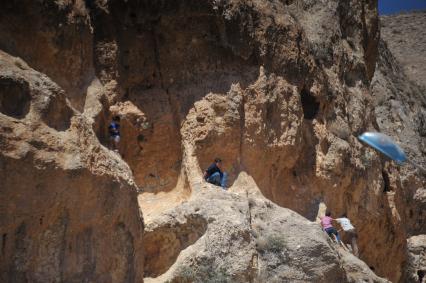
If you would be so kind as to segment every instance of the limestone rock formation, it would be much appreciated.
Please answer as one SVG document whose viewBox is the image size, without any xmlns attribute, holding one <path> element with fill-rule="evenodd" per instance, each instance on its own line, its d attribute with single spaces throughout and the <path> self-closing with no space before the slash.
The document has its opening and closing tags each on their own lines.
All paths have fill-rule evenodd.
<svg viewBox="0 0 426 283">
<path fill-rule="evenodd" d="M 205 184 L 197 188 L 188 200 L 178 207 L 146 223 L 144 242 L 147 247 L 145 251 L 145 282 L 354 282 L 389 282 L 376 276 L 365 263 L 357 259 L 351 254 L 335 246 L 319 228 L 317 223 L 309 221 L 292 211 L 278 206 L 260 195 L 252 178 L 242 173 L 235 182 L 231 192 L 226 192 Z"/>
<path fill-rule="evenodd" d="M 425 246 L 426 239 L 426 235 L 417 235 L 419 236 L 414 236 L 408 239 L 408 248 L 409 256 L 407 270 L 406 280 L 414 282 L 425 282 L 426 270 L 425 271 L 426 264 L 426 244 Z"/>
<path fill-rule="evenodd" d="M 0 273 L 0 282 L 142 282 L 142 273 L 138 270 L 143 264 L 140 236 L 143 231 L 143 223 L 137 202 L 136 187 L 129 168 L 119 157 L 100 146 L 88 118 L 74 110 L 65 98 L 64 91 L 45 75 L 32 69 L 22 60 L 0 51 L 0 151 L 1 204 L 0 209 L 1 256 Z"/>
<path fill-rule="evenodd" d="M 417 12 L 405 13 L 397 15 L 383 16 L 381 18 L 381 36 L 387 43 L 392 53 L 402 66 L 407 76 L 414 82 L 425 87 L 426 85 L 424 78 L 426 74 L 426 68 L 424 55 L 426 52 L 425 46 L 426 42 L 426 11 L 419 11 Z"/>
<path fill-rule="evenodd" d="M 1 194 L 6 197 L 0 200 L 2 245 L 1 280 L 7 282 L 372 282 L 404 281 L 406 262 L 418 262 L 407 258 L 407 236 L 424 228 L 420 217 L 409 215 L 422 212 L 422 202 L 406 201 L 404 197 L 422 198 L 423 179 L 413 170 L 406 173 L 358 141 L 357 136 L 364 131 L 383 129 L 379 122 L 389 105 L 378 98 L 393 79 L 384 62 L 390 58 L 383 43 L 379 44 L 379 23 L 376 1 L 347 0 L 343 1 L 215 0 L 97 0 L 93 1 L 39 0 L 10 1 L 0 11 L 0 137 Z M 360 260 L 335 245 L 321 230 L 315 219 L 321 202 L 326 203 L 336 216 L 346 212 L 359 231 Z M 229 176 L 229 189 L 225 191 L 204 181 L 202 172 L 216 156 L 221 156 Z M 119 154 L 109 150 L 108 124 L 114 115 L 121 116 L 121 138 Z M 417 118 L 425 108 L 397 93 L 408 110 L 403 123 Z M 404 133 L 416 141 L 413 152 L 422 147 L 423 140 L 412 122 Z M 386 132 L 396 137 L 399 131 Z"/>
<path fill-rule="evenodd" d="M 371 85 L 377 125 L 381 131 L 393 137 L 404 148 L 410 159 L 424 167 L 426 163 L 426 127 L 426 93 L 423 82 L 420 78 L 424 75 L 423 64 L 426 53 L 421 43 L 424 39 L 422 26 L 426 24 L 423 12 L 382 17 L 382 40 L 379 45 L 379 56 L 374 77 Z M 426 232 L 424 212 L 426 208 L 426 179 L 410 166 L 398 167 L 388 163 L 384 167 L 383 176 L 386 183 L 385 190 L 391 205 L 393 222 L 399 223 L 397 232 L 404 235 L 408 242 L 408 256 L 404 270 L 405 275 L 401 280 L 406 282 L 421 281 L 420 275 L 426 267 L 415 255 L 422 246 L 426 246 L 423 236 Z"/>
</svg>

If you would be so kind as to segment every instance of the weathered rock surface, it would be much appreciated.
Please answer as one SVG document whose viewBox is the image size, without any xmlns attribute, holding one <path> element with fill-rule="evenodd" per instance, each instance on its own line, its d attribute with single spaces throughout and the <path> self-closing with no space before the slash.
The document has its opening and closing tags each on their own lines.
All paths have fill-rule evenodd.
<svg viewBox="0 0 426 283">
<path fill-rule="evenodd" d="M 416 282 L 425 282 L 426 271 L 425 266 L 426 268 L 426 235 L 421 235 L 417 236 L 413 236 L 408 239 L 408 248 L 409 256 L 407 268 L 406 273 L 407 273 L 406 278 L 407 281 Z"/>
<path fill-rule="evenodd" d="M 79 1 L 41 1 L 9 2 L 0 12 L 0 48 L 9 54 L 1 52 L 0 109 L 1 190 L 5 200 L 0 202 L 3 257 L 0 266 L 5 281 L 65 282 L 287 282 L 388 282 L 373 272 L 396 283 L 402 278 L 407 257 L 406 237 L 413 231 L 422 231 L 421 217 L 409 215 L 422 212 L 421 202 L 407 201 L 403 198 L 421 198 L 422 179 L 412 170 L 406 175 L 356 139 L 357 135 L 367 130 L 381 129 L 377 122 L 390 106 L 376 98 L 383 89 L 370 83 L 390 80 L 381 68 L 375 73 L 379 47 L 379 26 L 376 1 L 279 1 L 253 0 Z M 322 201 L 337 215 L 346 212 L 357 228 L 359 236 L 360 260 L 334 245 L 314 221 Z M 221 156 L 230 177 L 230 189 L 226 192 L 203 181 L 202 173 L 215 156 Z M 120 156 L 106 149 L 109 142 L 107 127 L 112 115 L 122 116 Z M 418 118 L 423 108 L 414 102 L 407 102 L 401 95 L 401 104 L 410 106 L 405 122 Z M 417 140 L 412 152 L 423 147 L 418 129 L 412 122 L 403 133 Z M 387 193 L 392 181 L 401 185 Z M 143 231 L 141 210 L 144 214 L 145 227 Z M 389 59 L 385 53 L 378 63 Z M 21 172 L 29 176 L 24 181 Z"/>
<path fill-rule="evenodd" d="M 1 249 L 0 282 L 141 282 L 143 266 L 142 248 L 140 238 L 143 231 L 143 223 L 137 201 L 136 188 L 129 168 L 120 158 L 99 145 L 88 118 L 76 112 L 65 99 L 64 91 L 46 76 L 32 69 L 20 59 L 0 51 L 0 94 L 2 105 L 0 109 L 0 166 L 1 190 L 0 221 Z"/>
<path fill-rule="evenodd" d="M 71 1 L 66 0 L 50 1 L 36 1 L 27 0 L 23 1 L 5 1 L 0 12 L 0 49 L 12 55 L 20 57 L 35 69 L 46 74 L 65 90 L 64 95 L 70 99 L 76 109 L 82 110 L 84 103 L 86 89 L 94 76 L 93 61 L 93 38 L 86 6 L 83 0 Z"/>
<path fill-rule="evenodd" d="M 389 282 L 378 277 L 361 261 L 342 250 L 337 251 L 336 247 L 321 230 L 317 223 L 311 222 L 290 210 L 277 206 L 261 196 L 252 178 L 242 172 L 228 193 L 210 185 L 201 185 L 186 202 L 177 208 L 168 210 L 151 222 L 147 223 L 144 241 L 150 248 L 145 250 L 146 262 L 152 260 L 152 264 L 145 265 L 146 282 L 295 282 L 360 282 L 364 280 L 371 282 Z M 177 248 L 183 249 L 179 255 L 175 252 Z M 190 224 L 192 229 L 187 231 Z"/>
<path fill-rule="evenodd" d="M 380 20 L 381 22 L 381 36 L 387 43 L 392 53 L 402 66 L 404 71 L 409 78 L 416 83 L 426 88 L 426 84 L 424 78 L 426 74 L 426 59 L 424 55 L 426 52 L 426 11 L 419 11 L 417 12 L 400 14 L 398 15 L 382 16 Z"/>
<path fill-rule="evenodd" d="M 425 74 L 422 61 L 426 53 L 421 43 L 424 39 L 422 26 L 426 24 L 424 13 L 416 13 L 382 17 L 382 39 L 379 46 L 379 56 L 375 73 L 372 83 L 372 90 L 377 126 L 383 132 L 393 137 L 404 149 L 411 160 L 424 167 L 426 163 L 426 140 L 425 136 L 426 114 L 426 97 L 423 82 L 420 77 Z M 393 220 L 400 227 L 395 232 L 408 239 L 408 257 L 404 269 L 405 277 L 400 280 L 407 282 L 412 282 L 418 278 L 417 272 L 422 272 L 426 267 L 413 255 L 413 251 L 426 246 L 421 235 L 426 233 L 424 212 L 426 208 L 426 178 L 411 166 L 397 167 L 387 162 L 382 173 L 386 183 L 385 190 L 391 206 Z M 411 242 L 413 238 L 417 239 L 414 249 Z"/>
</svg>

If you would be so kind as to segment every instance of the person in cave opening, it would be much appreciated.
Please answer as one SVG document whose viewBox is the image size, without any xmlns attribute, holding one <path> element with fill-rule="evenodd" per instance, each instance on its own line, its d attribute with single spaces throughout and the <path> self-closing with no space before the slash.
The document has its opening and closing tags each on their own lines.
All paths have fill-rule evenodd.
<svg viewBox="0 0 426 283">
<path fill-rule="evenodd" d="M 215 158 L 213 163 L 205 170 L 204 175 L 204 179 L 209 183 L 222 187 L 222 189 L 226 190 L 227 182 L 227 173 L 222 171 L 222 160 L 219 158 Z"/>
<path fill-rule="evenodd" d="M 118 152 L 118 148 L 120 140 L 120 117 L 118 116 L 114 116 L 108 128 L 110 136 L 110 148 L 116 152 Z"/>
<path fill-rule="evenodd" d="M 325 216 L 324 216 L 320 218 L 321 222 L 321 225 L 325 232 L 327 233 L 329 237 L 333 238 L 333 234 L 336 238 L 337 243 L 340 243 L 340 238 L 338 233 L 336 229 L 333 227 L 332 222 L 333 218 L 331 218 L 331 213 L 330 211 L 326 211 Z"/>
</svg>

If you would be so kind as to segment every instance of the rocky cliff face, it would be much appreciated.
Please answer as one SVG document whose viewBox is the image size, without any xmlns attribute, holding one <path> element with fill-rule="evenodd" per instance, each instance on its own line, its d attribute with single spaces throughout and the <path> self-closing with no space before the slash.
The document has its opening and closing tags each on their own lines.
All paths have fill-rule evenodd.
<svg viewBox="0 0 426 283">
<path fill-rule="evenodd" d="M 378 77 L 376 62 L 379 57 L 379 26 L 376 1 L 224 1 L 106 1 L 45 1 L 9 2 L 0 12 L 1 75 L 0 80 L 0 140 L 2 175 L 2 234 L 2 281 L 103 282 L 284 282 L 387 282 L 374 273 L 396 282 L 402 278 L 407 258 L 406 232 L 418 228 L 414 218 L 406 223 L 399 215 L 411 211 L 403 197 L 389 193 L 389 182 L 404 175 L 356 139 L 365 130 L 379 130 L 377 94 L 370 84 Z M 361 261 L 334 245 L 314 222 L 321 203 L 325 203 L 337 216 L 345 211 L 358 229 Z M 221 156 L 230 178 L 230 187 L 227 192 L 204 182 L 202 173 L 215 156 Z M 113 114 L 122 116 L 120 155 L 108 150 L 108 124 Z M 422 180 L 411 171 L 410 184 L 422 185 Z M 408 183 L 400 183 L 403 192 Z"/>
<path fill-rule="evenodd" d="M 407 153 L 410 159 L 424 167 L 426 163 L 425 149 L 426 145 L 425 132 L 426 118 L 426 100 L 424 83 L 420 78 L 424 74 L 422 63 L 426 54 L 421 43 L 424 39 L 421 27 L 426 24 L 424 13 L 416 13 L 382 17 L 382 39 L 379 46 L 380 55 L 377 63 L 376 72 L 372 82 L 372 93 L 374 100 L 376 119 L 380 131 L 392 136 L 398 141 Z M 409 255 L 406 264 L 404 282 L 422 282 L 424 271 L 426 267 L 422 261 L 419 251 L 426 246 L 424 239 L 425 229 L 424 214 L 426 201 L 425 178 L 409 166 L 401 167 L 396 167 L 391 164 L 386 164 L 382 175 L 387 180 L 386 193 L 389 199 L 393 202 L 392 209 L 392 214 L 395 221 L 401 223 L 399 231 L 405 233 L 407 238 Z"/>
<path fill-rule="evenodd" d="M 143 263 L 143 255 L 135 251 L 142 251 L 140 235 L 144 232 L 140 209 L 135 201 L 137 188 L 132 178 L 130 169 L 122 160 L 99 144 L 87 117 L 75 111 L 65 98 L 64 91 L 47 76 L 32 69 L 20 59 L 0 52 L 1 140 L 0 170 L 2 202 L 0 207 L 1 219 L 1 252 L 0 277 L 2 282 L 81 282 L 87 280 L 93 282 L 133 282 L 142 280 L 142 274 L 135 272 Z"/>
<path fill-rule="evenodd" d="M 406 13 L 398 15 L 386 16 L 381 16 L 381 36 L 388 45 L 392 53 L 401 65 L 403 68 L 405 74 L 414 82 L 422 86 L 426 86 L 424 79 L 426 72 L 425 62 L 426 60 L 424 56 L 426 52 L 425 46 L 426 42 L 426 11 L 419 11 L 412 13 Z"/>
</svg>

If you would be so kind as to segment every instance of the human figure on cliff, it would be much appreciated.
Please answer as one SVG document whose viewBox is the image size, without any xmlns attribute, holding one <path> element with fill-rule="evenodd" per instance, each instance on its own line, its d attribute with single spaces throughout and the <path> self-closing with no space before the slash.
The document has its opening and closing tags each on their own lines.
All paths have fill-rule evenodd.
<svg viewBox="0 0 426 283">
<path fill-rule="evenodd" d="M 110 139 L 110 146 L 114 151 L 118 152 L 118 148 L 120 140 L 120 117 L 118 116 L 114 116 L 108 128 L 109 129 Z"/>
<path fill-rule="evenodd" d="M 324 230 L 328 235 L 328 236 L 332 238 L 334 234 L 336 237 L 336 239 L 339 244 L 340 242 L 340 238 L 338 233 L 336 229 L 333 227 L 332 222 L 333 218 L 331 217 L 331 213 L 330 211 L 326 211 L 325 216 L 321 217 L 320 218 L 322 227 Z"/>
<path fill-rule="evenodd" d="M 213 163 L 205 170 L 204 175 L 204 179 L 208 182 L 215 185 L 223 187 L 221 188 L 225 190 L 226 190 L 227 177 L 227 173 L 222 171 L 222 160 L 219 158 L 215 158 Z"/>
<path fill-rule="evenodd" d="M 358 257 L 359 256 L 357 242 L 357 234 L 355 228 L 347 217 L 346 213 L 345 213 L 339 218 L 335 219 L 341 226 L 350 241 L 352 249 L 353 254 Z"/>
</svg>

